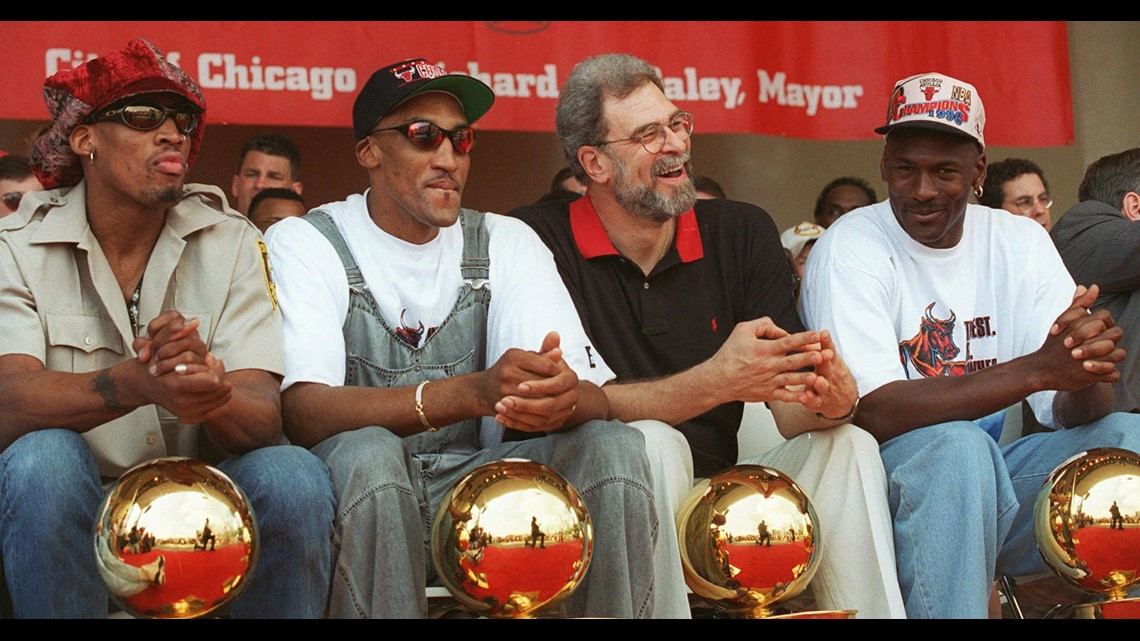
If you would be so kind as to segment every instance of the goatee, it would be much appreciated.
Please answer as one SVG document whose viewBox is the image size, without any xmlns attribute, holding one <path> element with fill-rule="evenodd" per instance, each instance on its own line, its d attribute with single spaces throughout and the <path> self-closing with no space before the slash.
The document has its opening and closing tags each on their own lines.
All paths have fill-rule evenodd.
<svg viewBox="0 0 1140 641">
<path fill-rule="evenodd" d="M 654 163 L 652 170 L 654 177 L 683 168 L 685 172 L 685 180 L 679 184 L 668 195 L 656 190 L 656 178 L 650 186 L 632 184 L 625 163 L 616 162 L 615 189 L 615 200 L 629 212 L 659 222 L 664 222 L 676 217 L 694 207 L 696 200 L 696 192 L 689 169 L 689 154 L 680 155 L 661 159 Z"/>
</svg>

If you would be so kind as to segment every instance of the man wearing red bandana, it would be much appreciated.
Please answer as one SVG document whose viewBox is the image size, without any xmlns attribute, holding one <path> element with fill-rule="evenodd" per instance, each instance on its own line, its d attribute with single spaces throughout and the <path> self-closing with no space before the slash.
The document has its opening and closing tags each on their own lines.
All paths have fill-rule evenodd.
<svg viewBox="0 0 1140 641">
<path fill-rule="evenodd" d="M 224 194 L 217 187 L 186 183 L 202 141 L 206 103 L 197 84 L 144 39 L 134 39 L 126 48 L 48 77 L 43 91 L 54 123 L 33 148 L 32 165 L 46 191 L 29 193 L 0 227 L 0 311 L 5 327 L 0 347 L 0 548 L 14 616 L 21 618 L 104 618 L 110 607 L 92 546 L 92 527 L 106 487 L 133 466 L 167 455 L 197 458 L 216 465 L 244 490 L 258 523 L 259 556 L 248 583 L 229 609 L 230 617 L 321 617 L 330 584 L 333 500 L 327 468 L 306 449 L 283 444 L 279 389 L 283 366 L 281 322 L 259 233 L 249 220 L 226 206 Z"/>
</svg>

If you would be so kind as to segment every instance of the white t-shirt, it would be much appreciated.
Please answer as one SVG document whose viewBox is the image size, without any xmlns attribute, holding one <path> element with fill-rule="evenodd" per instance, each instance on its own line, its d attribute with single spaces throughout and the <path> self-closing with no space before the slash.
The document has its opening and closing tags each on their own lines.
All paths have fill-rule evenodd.
<svg viewBox="0 0 1140 641">
<path fill-rule="evenodd" d="M 801 292 L 800 313 L 808 328 L 830 330 L 863 395 L 891 381 L 921 378 L 921 366 L 934 360 L 933 375 L 953 375 L 977 370 L 1033 352 L 1043 344 L 1054 321 L 1071 304 L 1076 286 L 1045 230 L 1031 219 L 977 205 L 967 205 L 962 240 L 952 249 L 932 249 L 912 239 L 897 222 L 888 200 L 849 212 L 822 234 L 809 256 Z M 940 359 L 902 357 L 901 344 L 917 337 L 938 344 L 937 331 L 951 327 L 949 343 Z M 1033 393 L 1029 400 L 1040 423 L 1055 428 L 1052 410 L 1053 391 Z"/>
<path fill-rule="evenodd" d="M 495 363 L 510 347 L 538 351 L 547 332 L 558 331 L 564 359 L 580 378 L 601 386 L 616 376 L 589 342 L 548 249 L 527 225 L 510 217 L 489 213 L 484 216 L 489 239 L 491 305 L 488 314 L 487 365 Z M 344 385 L 346 355 L 343 326 L 348 311 L 349 293 L 344 267 L 331 243 L 307 221 L 291 217 L 274 224 L 265 235 L 283 318 L 285 369 L 282 391 L 298 381 L 338 386 Z M 460 268 L 464 236 L 460 224 L 441 229 L 436 239 L 422 245 L 409 243 L 383 232 L 368 215 L 365 195 L 356 194 L 343 201 L 320 206 L 331 216 L 349 247 L 389 327 L 431 328 L 440 325 L 452 310 L 463 282 Z M 497 441 L 502 428 L 486 416 L 483 421 L 484 443 Z"/>
</svg>

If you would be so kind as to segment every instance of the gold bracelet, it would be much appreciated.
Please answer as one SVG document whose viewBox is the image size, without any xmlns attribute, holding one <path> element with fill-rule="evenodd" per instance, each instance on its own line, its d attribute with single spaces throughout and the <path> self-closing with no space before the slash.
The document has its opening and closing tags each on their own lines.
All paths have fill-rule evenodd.
<svg viewBox="0 0 1140 641">
<path fill-rule="evenodd" d="M 430 432 L 436 432 L 439 428 L 432 426 L 428 421 L 423 410 L 422 394 L 424 387 L 430 382 L 426 380 L 419 384 L 415 392 L 415 410 L 417 413 L 421 424 Z"/>
<path fill-rule="evenodd" d="M 827 420 L 832 421 L 850 422 L 855 417 L 861 398 L 857 396 L 850 411 L 846 415 L 839 417 L 829 417 L 817 412 L 816 415 Z"/>
</svg>

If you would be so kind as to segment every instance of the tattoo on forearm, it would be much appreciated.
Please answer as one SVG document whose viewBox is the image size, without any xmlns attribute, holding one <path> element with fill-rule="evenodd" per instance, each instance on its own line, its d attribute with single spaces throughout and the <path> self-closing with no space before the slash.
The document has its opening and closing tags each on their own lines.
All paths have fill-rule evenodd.
<svg viewBox="0 0 1140 641">
<path fill-rule="evenodd" d="M 104 407 L 109 410 L 117 411 L 126 409 L 118 400 L 117 396 L 118 392 L 115 381 L 110 374 L 110 369 L 100 372 L 93 380 L 94 391 L 104 399 Z"/>
</svg>

